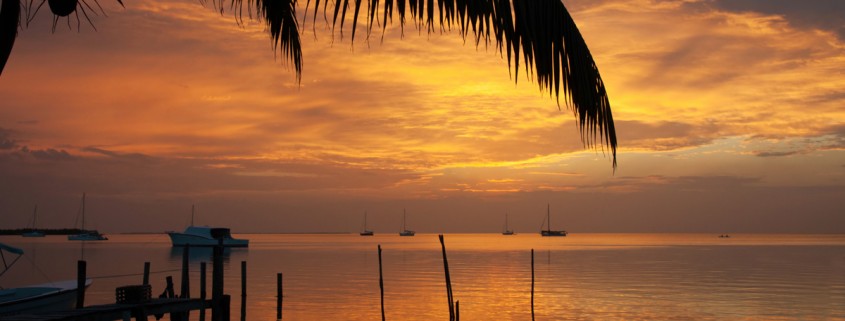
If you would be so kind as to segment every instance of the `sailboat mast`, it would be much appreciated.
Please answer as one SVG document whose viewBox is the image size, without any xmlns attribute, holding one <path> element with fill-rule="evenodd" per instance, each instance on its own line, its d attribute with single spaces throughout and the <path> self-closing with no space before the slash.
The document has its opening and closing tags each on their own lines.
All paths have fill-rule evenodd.
<svg viewBox="0 0 845 321">
<path fill-rule="evenodd" d="M 367 213 L 365 210 L 364 226 L 364 229 L 366 232 L 367 228 Z"/>
<path fill-rule="evenodd" d="M 37 219 L 37 203 L 34 208 L 33 215 L 32 229 L 36 229 Z"/>
<path fill-rule="evenodd" d="M 408 230 L 406 228 L 406 212 L 404 208 L 403 209 L 403 231 L 404 231 Z"/>
<path fill-rule="evenodd" d="M 194 220 L 195 206 L 196 205 L 192 204 L 192 211 L 191 222 L 190 226 L 194 226 Z"/>
<path fill-rule="evenodd" d="M 550 206 L 547 202 L 547 222 L 548 224 L 547 229 L 550 233 L 551 232 L 550 215 Z"/>
</svg>

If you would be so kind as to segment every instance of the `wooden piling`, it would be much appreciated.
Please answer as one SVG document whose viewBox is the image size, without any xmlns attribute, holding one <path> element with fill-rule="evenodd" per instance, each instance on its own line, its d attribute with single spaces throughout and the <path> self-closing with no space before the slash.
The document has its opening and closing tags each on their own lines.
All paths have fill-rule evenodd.
<svg viewBox="0 0 845 321">
<path fill-rule="evenodd" d="M 80 309 L 84 307 L 85 291 L 86 278 L 87 270 L 87 263 L 83 260 L 79 260 L 77 267 L 78 271 L 77 276 L 76 304 L 76 308 Z"/>
<path fill-rule="evenodd" d="M 230 321 L 230 310 L 231 296 L 229 295 L 222 295 L 221 298 L 221 321 Z"/>
<path fill-rule="evenodd" d="M 450 321 L 455 321 L 455 310 L 453 296 L 452 291 L 450 274 L 448 266 L 448 262 L 446 254 L 444 238 L 442 234 L 438 235 L 441 244 L 446 284 L 447 292 L 448 305 L 449 309 Z"/>
<path fill-rule="evenodd" d="M 247 261 L 241 261 L 241 321 L 246 321 L 246 309 L 247 287 Z"/>
<path fill-rule="evenodd" d="M 150 262 L 145 262 L 144 265 L 143 277 L 142 282 L 143 285 L 149 285 L 150 267 Z"/>
<path fill-rule="evenodd" d="M 174 289 L 173 280 L 172 276 L 167 276 L 166 278 L 166 282 L 165 297 L 168 298 L 172 298 L 176 297 Z"/>
<path fill-rule="evenodd" d="M 532 321 L 535 319 L 534 302 L 535 283 L 534 264 L 534 249 L 531 249 L 531 311 Z"/>
<path fill-rule="evenodd" d="M 282 282 L 283 278 L 283 274 L 281 273 L 277 273 L 277 301 L 276 312 L 277 320 L 282 320 L 283 316 L 282 314 L 283 298 L 283 284 Z"/>
<path fill-rule="evenodd" d="M 455 302 L 455 321 L 459 321 L 460 320 L 459 305 L 459 300 Z"/>
<path fill-rule="evenodd" d="M 183 257 L 181 270 L 182 274 L 181 279 L 180 298 L 190 298 L 190 288 L 189 265 L 189 256 L 190 246 L 186 245 L 183 249 Z"/>
<path fill-rule="evenodd" d="M 223 321 L 223 284 L 224 280 L 223 275 L 223 240 L 219 238 L 218 245 L 213 248 L 213 255 L 212 286 L 212 310 L 211 317 L 212 321 Z"/>
<path fill-rule="evenodd" d="M 206 262 L 200 262 L 200 299 L 205 302 L 206 299 Z M 205 321 L 205 309 L 204 307 L 199 310 L 199 321 Z"/>
<path fill-rule="evenodd" d="M 381 311 L 382 321 L 385 321 L 384 298 L 384 284 L 383 280 L 382 261 L 382 250 L 379 243 L 378 247 L 378 251 L 379 273 L 379 281 L 380 291 Z"/>
</svg>

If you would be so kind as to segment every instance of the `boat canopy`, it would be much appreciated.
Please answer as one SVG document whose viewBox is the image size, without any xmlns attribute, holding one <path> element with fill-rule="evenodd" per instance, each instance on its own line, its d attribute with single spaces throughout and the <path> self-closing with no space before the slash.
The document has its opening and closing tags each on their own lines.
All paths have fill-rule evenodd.
<svg viewBox="0 0 845 321">
<path fill-rule="evenodd" d="M 11 253 L 19 255 L 21 255 L 25 252 L 22 249 L 14 247 L 1 243 L 0 244 L 0 250 L 4 250 Z"/>
</svg>

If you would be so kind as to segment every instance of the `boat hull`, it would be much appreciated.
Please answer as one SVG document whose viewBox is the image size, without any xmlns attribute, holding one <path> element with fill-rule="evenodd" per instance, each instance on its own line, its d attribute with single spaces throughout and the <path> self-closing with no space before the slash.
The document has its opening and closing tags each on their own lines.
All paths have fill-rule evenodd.
<svg viewBox="0 0 845 321">
<path fill-rule="evenodd" d="M 75 308 L 77 291 L 76 280 L 68 280 L 51 284 L 9 289 L 3 290 L 0 294 L 0 316 L 6 316 L 20 314 L 25 314 L 69 310 Z M 85 285 L 86 289 L 92 282 L 89 278 Z"/>
<path fill-rule="evenodd" d="M 541 236 L 554 236 L 563 237 L 567 236 L 567 232 L 566 231 L 562 231 L 546 230 L 545 231 L 541 231 Z"/>
<path fill-rule="evenodd" d="M 373 236 L 374 234 L 374 232 L 372 231 L 362 231 L 364 232 L 359 232 L 360 236 Z"/>
<path fill-rule="evenodd" d="M 22 237 L 44 237 L 47 235 L 43 232 L 39 231 L 34 231 L 30 232 L 26 232 L 21 234 Z"/>
<path fill-rule="evenodd" d="M 102 241 L 107 240 L 109 239 L 101 234 L 97 233 L 98 234 L 86 234 L 68 235 L 67 239 L 73 241 Z"/>
<path fill-rule="evenodd" d="M 172 232 L 168 234 L 174 247 L 196 246 L 201 247 L 207 247 L 216 246 L 220 243 L 218 239 L 202 237 L 202 236 L 180 233 Z M 227 238 L 223 238 L 223 247 L 248 247 L 249 241 L 250 240 Z"/>
<path fill-rule="evenodd" d="M 415 235 L 415 231 L 406 230 L 399 233 L 400 236 L 413 236 Z"/>
</svg>

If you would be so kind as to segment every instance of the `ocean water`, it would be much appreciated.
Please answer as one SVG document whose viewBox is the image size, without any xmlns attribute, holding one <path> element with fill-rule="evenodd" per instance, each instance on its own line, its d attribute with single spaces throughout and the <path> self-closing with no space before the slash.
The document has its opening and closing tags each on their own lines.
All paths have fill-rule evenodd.
<svg viewBox="0 0 845 321">
<path fill-rule="evenodd" d="M 531 249 L 535 250 L 535 320 L 845 320 L 845 235 L 758 235 L 736 234 L 726 240 L 710 234 L 575 234 L 562 238 L 542 237 L 535 233 L 506 236 L 498 234 L 445 234 L 454 298 L 460 301 L 461 320 L 531 320 Z M 385 293 L 385 308 L 387 320 L 448 320 L 448 307 L 440 245 L 436 234 L 418 234 L 414 237 L 400 237 L 393 233 L 364 238 L 354 234 L 332 235 L 237 235 L 251 240 L 249 249 L 230 249 L 225 254 L 225 293 L 232 295 L 232 319 L 239 319 L 241 261 L 247 261 L 247 320 L 275 320 L 276 273 L 284 273 L 284 320 L 380 320 L 377 244 L 382 246 Z M 173 276 L 178 294 L 182 250 L 172 248 L 167 235 L 109 235 L 109 242 L 70 242 L 63 235 L 43 238 L 0 237 L 0 242 L 25 249 L 25 255 L 0 280 L 0 286 L 10 287 L 76 278 L 76 260 L 85 259 L 94 282 L 87 292 L 86 304 L 113 303 L 115 287 L 141 283 L 144 261 L 151 262 L 153 295 L 163 292 L 166 276 Z M 208 261 L 210 281 L 211 251 L 192 248 L 190 255 L 191 294 L 199 294 L 199 262 Z"/>
</svg>

